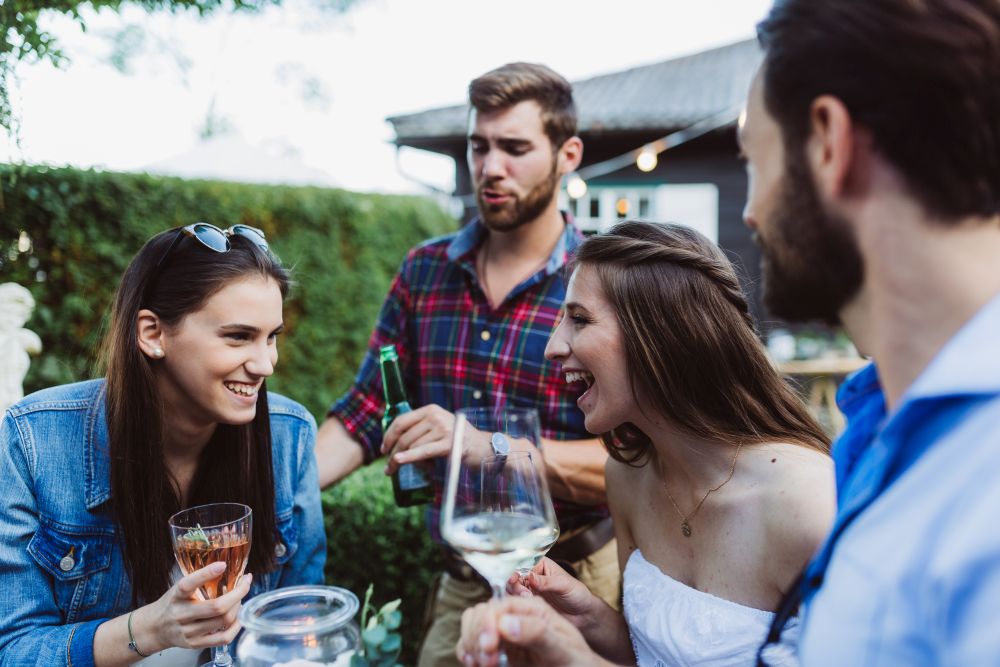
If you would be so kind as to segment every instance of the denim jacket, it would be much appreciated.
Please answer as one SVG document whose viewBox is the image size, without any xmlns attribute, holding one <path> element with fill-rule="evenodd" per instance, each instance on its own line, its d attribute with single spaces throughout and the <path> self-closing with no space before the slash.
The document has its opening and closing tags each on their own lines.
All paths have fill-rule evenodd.
<svg viewBox="0 0 1000 667">
<path fill-rule="evenodd" d="M 132 594 L 115 525 L 106 505 L 110 495 L 108 443 L 103 379 L 50 388 L 30 395 L 7 410 L 0 428 L 0 481 L 4 486 L 0 508 L 0 569 L 3 585 L 0 600 L 0 666 L 44 665 L 93 666 L 93 639 L 99 624 L 130 611 Z M 276 550 L 278 569 L 269 573 L 255 573 L 250 596 L 278 587 L 322 582 L 325 553 L 325 541 L 314 452 L 316 422 L 302 406 L 278 394 L 268 394 L 272 435 L 276 520 L 281 537 Z"/>
</svg>

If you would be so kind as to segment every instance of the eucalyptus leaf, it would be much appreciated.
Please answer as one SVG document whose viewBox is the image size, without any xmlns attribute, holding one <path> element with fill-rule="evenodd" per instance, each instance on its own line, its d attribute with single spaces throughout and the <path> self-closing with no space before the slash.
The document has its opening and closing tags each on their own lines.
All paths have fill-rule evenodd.
<svg viewBox="0 0 1000 667">
<path fill-rule="evenodd" d="M 402 621 L 402 613 L 399 611 L 394 611 L 383 617 L 383 623 L 386 628 L 390 630 L 395 630 L 399 628 Z"/>
<path fill-rule="evenodd" d="M 368 629 L 362 632 L 362 639 L 366 645 L 373 647 L 377 647 L 387 638 L 387 630 L 381 626 L 376 626 L 376 627 Z"/>
<path fill-rule="evenodd" d="M 379 615 L 383 617 L 396 611 L 400 607 L 401 603 L 401 599 L 397 599 L 383 605 L 379 611 Z"/>
<path fill-rule="evenodd" d="M 401 638 L 399 634 L 395 633 L 390 633 L 386 638 L 379 646 L 379 651 L 383 653 L 390 653 L 397 652 L 401 647 Z"/>
</svg>

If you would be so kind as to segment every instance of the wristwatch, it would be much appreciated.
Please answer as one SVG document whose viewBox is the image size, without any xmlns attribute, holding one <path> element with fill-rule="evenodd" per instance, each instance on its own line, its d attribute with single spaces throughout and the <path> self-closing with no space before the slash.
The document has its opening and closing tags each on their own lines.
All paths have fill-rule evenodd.
<svg viewBox="0 0 1000 667">
<path fill-rule="evenodd" d="M 491 437 L 490 441 L 494 456 L 503 457 L 508 455 L 510 451 L 510 443 L 506 436 L 500 432 L 494 432 Z"/>
</svg>

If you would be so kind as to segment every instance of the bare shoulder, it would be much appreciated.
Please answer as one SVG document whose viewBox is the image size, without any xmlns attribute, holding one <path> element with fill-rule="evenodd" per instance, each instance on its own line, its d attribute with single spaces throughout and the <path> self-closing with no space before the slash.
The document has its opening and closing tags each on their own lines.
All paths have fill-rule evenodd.
<svg viewBox="0 0 1000 667">
<path fill-rule="evenodd" d="M 835 480 L 833 464 L 829 456 L 815 450 L 789 443 L 771 443 L 754 449 L 752 465 L 760 491 L 758 498 L 773 567 L 773 579 L 778 587 L 784 590 L 820 547 L 832 525 L 836 511 Z"/>
<path fill-rule="evenodd" d="M 608 498 L 608 502 L 612 509 L 625 507 L 636 497 L 631 491 L 642 478 L 646 470 L 617 460 L 609 456 L 605 465 L 606 490 Z"/>
<path fill-rule="evenodd" d="M 618 540 L 620 562 L 623 568 L 629 553 L 636 547 L 632 532 L 633 528 L 633 518 L 637 510 L 637 503 L 649 502 L 649 494 L 641 492 L 645 487 L 649 467 L 638 467 L 621 462 L 609 457 L 605 465 L 606 487 L 609 508 L 615 523 L 615 533 Z"/>
</svg>

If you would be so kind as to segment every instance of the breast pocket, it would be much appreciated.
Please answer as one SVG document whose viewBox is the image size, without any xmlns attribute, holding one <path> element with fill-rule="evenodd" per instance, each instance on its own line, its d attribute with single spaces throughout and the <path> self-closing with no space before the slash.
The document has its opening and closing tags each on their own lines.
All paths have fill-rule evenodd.
<svg viewBox="0 0 1000 667">
<path fill-rule="evenodd" d="M 55 600 L 67 624 L 76 622 L 98 604 L 101 594 L 105 589 L 112 556 L 114 536 L 113 530 L 90 527 L 69 526 L 48 521 L 44 519 L 29 543 L 28 550 L 39 566 L 53 577 Z"/>
<path fill-rule="evenodd" d="M 276 561 L 279 567 L 283 567 L 294 555 L 298 549 L 297 530 L 292 511 L 290 511 L 277 517 L 279 539 L 275 546 L 275 553 Z"/>
</svg>

